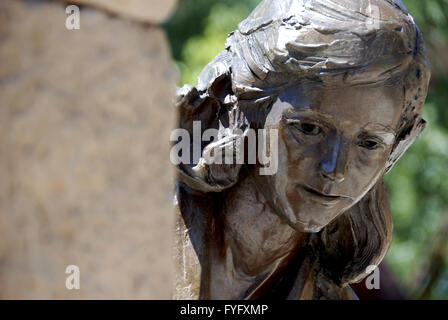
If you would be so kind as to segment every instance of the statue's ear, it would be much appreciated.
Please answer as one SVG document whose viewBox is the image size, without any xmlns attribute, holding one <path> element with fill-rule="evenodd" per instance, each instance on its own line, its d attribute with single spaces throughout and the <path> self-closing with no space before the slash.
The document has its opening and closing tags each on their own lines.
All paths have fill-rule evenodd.
<svg viewBox="0 0 448 320">
<path fill-rule="evenodd" d="M 402 130 L 397 138 L 397 141 L 393 148 L 390 156 L 386 165 L 386 169 L 385 173 L 387 173 L 392 169 L 395 164 L 412 144 L 413 144 L 420 134 L 422 133 L 426 126 L 426 121 L 421 118 L 415 121 L 415 122 Z"/>
<path fill-rule="evenodd" d="M 413 64 L 412 64 L 405 78 L 404 91 L 405 89 L 404 106 L 404 110 L 401 121 L 400 126 L 397 131 L 397 137 L 386 167 L 386 173 L 390 171 L 394 165 L 399 159 L 414 142 L 422 132 L 426 126 L 426 122 L 421 117 L 427 94 L 431 74 L 429 66 L 425 61 L 419 61 Z M 424 50 L 423 44 L 421 44 L 418 50 Z"/>
<path fill-rule="evenodd" d="M 338 285 L 344 287 L 351 283 L 358 282 L 368 275 L 367 271 L 369 266 L 378 266 L 387 252 L 391 243 L 393 224 L 390 212 L 388 195 L 382 178 L 366 195 L 363 199 L 326 227 L 320 233 L 313 235 L 312 245 L 323 272 Z"/>
</svg>

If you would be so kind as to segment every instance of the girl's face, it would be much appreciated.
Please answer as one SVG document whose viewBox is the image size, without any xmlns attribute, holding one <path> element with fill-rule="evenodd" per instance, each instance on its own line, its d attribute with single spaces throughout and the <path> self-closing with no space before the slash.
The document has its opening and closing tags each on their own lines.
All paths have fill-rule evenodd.
<svg viewBox="0 0 448 320">
<path fill-rule="evenodd" d="M 297 230 L 307 232 L 317 232 L 346 210 L 355 204 L 369 191 L 382 175 L 396 137 L 396 130 L 403 108 L 404 95 L 403 88 L 399 86 L 390 87 L 349 87 L 333 89 L 323 88 L 310 90 L 290 89 L 282 93 L 274 103 L 267 117 L 265 129 L 278 129 L 278 169 L 276 174 L 269 176 L 256 175 L 255 179 L 269 202 L 286 221 Z"/>
</svg>

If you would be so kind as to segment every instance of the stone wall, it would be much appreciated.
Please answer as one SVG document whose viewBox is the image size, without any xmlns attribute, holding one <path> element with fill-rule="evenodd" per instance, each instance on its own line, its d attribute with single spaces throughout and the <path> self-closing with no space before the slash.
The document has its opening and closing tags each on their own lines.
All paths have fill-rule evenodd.
<svg viewBox="0 0 448 320">
<path fill-rule="evenodd" d="M 81 30 L 66 30 L 65 25 L 65 3 L 46 1 L 1 0 L 0 5 L 0 298 L 111 299 L 170 298 L 172 209 L 172 172 L 169 160 L 169 135 L 174 119 L 173 99 L 177 78 L 169 56 L 169 50 L 164 33 L 155 25 L 143 24 L 87 6 L 81 8 Z M 80 267 L 80 290 L 67 290 L 65 268 L 72 263 Z"/>
</svg>

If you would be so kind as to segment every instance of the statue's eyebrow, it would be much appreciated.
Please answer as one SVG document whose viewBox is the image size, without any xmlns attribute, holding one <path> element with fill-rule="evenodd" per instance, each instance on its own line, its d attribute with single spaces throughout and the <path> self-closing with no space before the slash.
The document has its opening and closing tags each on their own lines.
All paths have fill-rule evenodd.
<svg viewBox="0 0 448 320">
<path fill-rule="evenodd" d="M 388 144 L 392 144 L 395 140 L 395 132 L 391 127 L 378 123 L 368 123 L 363 129 L 366 133 L 379 136 L 383 139 L 384 143 Z"/>
<path fill-rule="evenodd" d="M 325 120 L 330 121 L 332 120 L 332 116 L 320 111 L 319 109 L 311 105 L 306 105 L 302 106 L 294 106 L 292 110 L 294 112 L 300 112 L 304 114 L 304 115 L 315 116 L 317 115 Z"/>
<path fill-rule="evenodd" d="M 364 128 L 367 131 L 382 131 L 386 133 L 390 133 L 394 135 L 395 135 L 395 130 L 393 130 L 393 128 L 389 126 L 381 124 L 382 123 L 369 123 L 365 125 Z"/>
</svg>

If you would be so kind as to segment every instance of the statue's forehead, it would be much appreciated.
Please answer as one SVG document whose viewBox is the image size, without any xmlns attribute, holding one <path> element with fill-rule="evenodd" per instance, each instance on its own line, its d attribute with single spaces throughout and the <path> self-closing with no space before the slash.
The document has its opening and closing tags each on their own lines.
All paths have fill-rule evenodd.
<svg viewBox="0 0 448 320">
<path fill-rule="evenodd" d="M 297 87 L 286 90 L 280 94 L 276 102 L 277 108 L 287 112 L 293 116 L 296 111 L 305 116 L 317 116 L 322 119 L 330 122 L 334 121 L 344 125 L 352 125 L 355 127 L 364 126 L 369 127 L 369 131 L 387 131 L 393 133 L 397 123 L 403 110 L 403 90 L 398 86 L 385 86 L 381 87 L 352 87 L 330 88 L 321 87 L 313 90 Z"/>
</svg>

